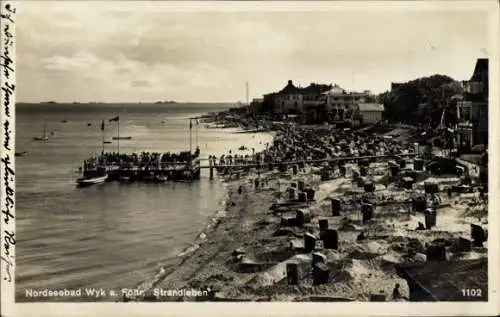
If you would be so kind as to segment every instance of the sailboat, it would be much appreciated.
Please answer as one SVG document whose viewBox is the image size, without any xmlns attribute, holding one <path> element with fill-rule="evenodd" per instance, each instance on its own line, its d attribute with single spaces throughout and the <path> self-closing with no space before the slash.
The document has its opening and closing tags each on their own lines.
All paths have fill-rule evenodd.
<svg viewBox="0 0 500 317">
<path fill-rule="evenodd" d="M 38 141 L 47 141 L 49 139 L 47 135 L 46 134 L 46 125 L 44 120 L 43 129 L 43 136 L 41 137 L 34 137 L 33 140 Z"/>
<path fill-rule="evenodd" d="M 108 178 L 108 174 L 105 165 L 99 165 L 89 169 L 85 161 L 82 176 L 78 178 L 76 182 L 78 187 L 84 187 L 96 184 L 104 183 Z M 101 125 L 102 135 L 102 146 L 101 157 L 103 161 L 103 164 L 105 164 L 104 155 L 104 120 Z"/>
</svg>

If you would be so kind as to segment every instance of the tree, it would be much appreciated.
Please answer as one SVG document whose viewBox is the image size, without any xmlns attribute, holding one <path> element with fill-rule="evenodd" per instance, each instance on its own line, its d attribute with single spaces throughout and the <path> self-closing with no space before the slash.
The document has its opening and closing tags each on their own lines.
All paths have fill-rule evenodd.
<svg viewBox="0 0 500 317">
<path fill-rule="evenodd" d="M 435 127 L 440 124 L 443 111 L 445 109 L 445 122 L 452 123 L 456 120 L 456 113 L 452 97 L 462 93 L 462 87 L 458 82 L 448 76 L 440 75 L 431 75 L 433 76 L 420 78 L 402 84 L 393 90 L 381 94 L 377 97 L 380 102 L 384 104 L 385 111 L 384 116 L 390 122 L 400 122 L 418 126 L 430 125 L 431 127 Z"/>
</svg>

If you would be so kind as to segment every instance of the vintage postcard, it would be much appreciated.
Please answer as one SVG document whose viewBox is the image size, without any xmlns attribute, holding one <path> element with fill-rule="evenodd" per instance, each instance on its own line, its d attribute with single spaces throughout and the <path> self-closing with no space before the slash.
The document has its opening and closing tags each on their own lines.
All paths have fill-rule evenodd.
<svg viewBox="0 0 500 317">
<path fill-rule="evenodd" d="M 488 163 L 498 158 L 498 97 L 499 1 L 133 1 L 14 1 L 1 2 L 1 287 L 1 316 L 241 316 L 287 316 L 498 315 L 499 217 L 494 208 L 499 205 L 498 168 Z"/>
</svg>

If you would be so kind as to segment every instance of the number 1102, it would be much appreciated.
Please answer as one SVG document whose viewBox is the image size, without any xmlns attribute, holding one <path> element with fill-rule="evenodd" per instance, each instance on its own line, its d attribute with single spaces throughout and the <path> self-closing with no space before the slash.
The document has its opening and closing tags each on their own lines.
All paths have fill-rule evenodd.
<svg viewBox="0 0 500 317">
<path fill-rule="evenodd" d="M 480 289 L 463 289 L 461 290 L 462 296 L 467 297 L 481 297 L 482 295 L 482 290 Z"/>
</svg>

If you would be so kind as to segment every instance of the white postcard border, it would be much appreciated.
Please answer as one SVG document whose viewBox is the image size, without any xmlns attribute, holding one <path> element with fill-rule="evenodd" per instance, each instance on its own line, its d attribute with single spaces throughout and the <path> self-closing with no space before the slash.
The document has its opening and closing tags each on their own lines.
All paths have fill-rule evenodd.
<svg viewBox="0 0 500 317">
<path fill-rule="evenodd" d="M 258 315 L 275 316 L 381 316 L 398 315 L 409 316 L 416 315 L 423 316 L 492 315 L 498 312 L 498 270 L 500 247 L 498 226 L 500 225 L 499 216 L 494 207 L 500 206 L 499 185 L 500 180 L 499 168 L 495 163 L 499 155 L 499 146 L 495 144 L 499 138 L 497 126 L 499 122 L 499 61 L 498 57 L 499 37 L 499 13 L 497 1 L 422 1 L 414 2 L 392 1 L 370 1 L 342 2 L 338 1 L 284 2 L 205 2 L 183 1 L 173 2 L 145 1 L 138 2 L 120 1 L 119 10 L 148 10 L 160 8 L 181 11 L 205 10 L 216 11 L 271 10 L 275 11 L 334 10 L 372 10 L 376 11 L 399 10 L 434 10 L 439 11 L 462 10 L 489 10 L 490 28 L 490 41 L 488 49 L 490 78 L 489 121 L 490 140 L 489 189 L 489 252 L 488 256 L 489 274 L 489 303 L 470 302 L 456 303 L 397 303 L 393 302 L 381 303 L 362 302 L 340 303 L 90 303 L 14 303 L 14 281 L 8 282 L 7 271 L 11 272 L 13 278 L 15 271 L 15 265 L 7 268 L 9 260 L 13 260 L 15 245 L 9 236 L 9 232 L 15 232 L 15 218 L 6 223 L 3 211 L 7 209 L 5 174 L 7 170 L 5 164 L 1 164 L 0 192 L 2 213 L 1 226 L 2 237 L 1 250 L 2 259 L 1 270 L 1 301 L 2 316 L 93 316 L 100 315 L 137 316 L 162 316 L 166 315 L 181 316 L 254 316 Z M 4 161 L 8 156 L 12 162 L 11 168 L 15 171 L 14 159 L 15 149 L 15 88 L 10 97 L 11 106 L 10 117 L 6 112 L 7 93 L 2 88 L 1 95 L 1 117 L 3 129 L 1 135 L 1 157 Z M 57 10 L 68 5 L 83 5 L 96 8 L 88 1 L 65 3 L 63 1 L 47 2 L 47 10 Z M 18 1 L 2 1 L 2 14 L 6 14 L 5 7 L 7 3 L 18 11 L 10 14 L 14 23 L 21 13 L 19 9 L 23 4 Z M 6 45 L 4 41 L 4 27 L 8 24 L 15 40 L 15 24 L 2 17 L 1 29 L 2 57 Z M 2 87 L 7 83 L 15 84 L 15 72 L 11 72 L 9 78 L 5 77 L 3 65 L 0 73 Z M 9 121 L 11 147 L 6 148 L 5 120 Z M 115 1 L 99 1 L 98 5 L 103 8 L 117 8 Z M 12 65 L 15 70 L 15 44 L 10 50 Z M 15 186 L 15 177 L 9 175 L 9 185 Z M 15 207 L 10 207 L 11 214 L 15 216 Z"/>
</svg>

